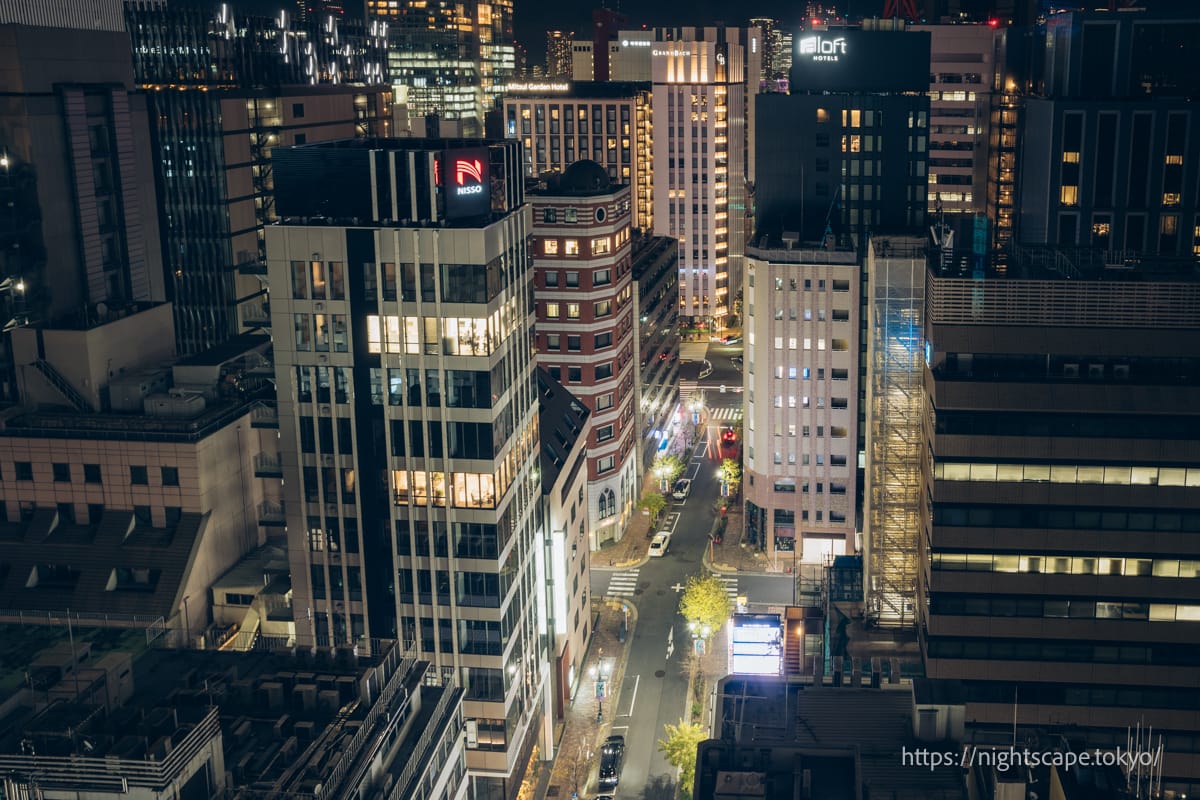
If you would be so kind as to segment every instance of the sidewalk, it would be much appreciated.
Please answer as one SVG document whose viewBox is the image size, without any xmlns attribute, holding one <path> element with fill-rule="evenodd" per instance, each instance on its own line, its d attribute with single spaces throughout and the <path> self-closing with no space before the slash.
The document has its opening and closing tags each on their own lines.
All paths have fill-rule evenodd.
<svg viewBox="0 0 1200 800">
<path fill-rule="evenodd" d="M 539 787 L 535 800 L 569 800 L 576 791 L 580 799 L 590 797 L 594 794 L 589 788 L 594 784 L 600 746 L 609 733 L 612 719 L 618 703 L 629 650 L 636 628 L 638 612 L 633 603 L 629 601 L 629 627 L 624 643 L 618 642 L 618 631 L 624 615 L 621 602 L 604 602 L 599 604 L 599 613 L 575 697 L 565 710 L 562 733 L 557 746 L 557 754 L 548 776 Z M 607 697 L 602 701 L 597 701 L 592 670 L 598 669 L 601 658 L 616 660 L 607 687 Z M 597 718 L 601 703 L 603 707 L 603 720 Z"/>
<path fill-rule="evenodd" d="M 624 535 L 619 542 L 607 542 L 592 556 L 592 562 L 595 567 L 622 569 L 642 565 L 648 558 L 648 548 L 652 534 L 650 518 L 642 509 L 635 507 L 632 518 Z M 657 481 L 648 471 L 638 501 L 646 491 L 658 491 Z"/>
<path fill-rule="evenodd" d="M 745 536 L 742 507 L 739 502 L 730 506 L 727 514 L 728 520 L 724 542 L 715 545 L 705 552 L 703 561 L 705 566 L 715 572 L 730 574 L 790 574 L 793 567 L 792 553 L 780 553 L 776 563 L 768 559 L 765 553 L 746 541 Z"/>
</svg>

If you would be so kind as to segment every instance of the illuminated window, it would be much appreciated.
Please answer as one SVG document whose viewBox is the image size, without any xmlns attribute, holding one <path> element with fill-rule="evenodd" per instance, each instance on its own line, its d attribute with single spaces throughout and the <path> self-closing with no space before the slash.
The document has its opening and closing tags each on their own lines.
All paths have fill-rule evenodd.
<svg viewBox="0 0 1200 800">
<path fill-rule="evenodd" d="M 1181 201 L 1181 197 L 1180 193 L 1171 192 L 1163 194 L 1162 203 L 1165 206 L 1175 206 L 1179 205 Z"/>
<path fill-rule="evenodd" d="M 579 255 L 579 245 L 578 240 L 572 239 L 567 239 L 565 242 L 565 255 Z"/>
<path fill-rule="evenodd" d="M 576 303 L 567 303 L 567 319 L 580 319 L 580 304 Z"/>
<path fill-rule="evenodd" d="M 1076 206 L 1078 203 L 1078 187 L 1065 185 L 1061 187 L 1060 201 L 1063 206 Z"/>
<path fill-rule="evenodd" d="M 550 319 L 557 319 L 560 315 L 560 307 L 558 302 L 546 302 L 546 317 Z"/>
<path fill-rule="evenodd" d="M 1165 157 L 1165 165 L 1182 165 L 1183 161 L 1183 156 L 1178 154 L 1170 154 Z"/>
<path fill-rule="evenodd" d="M 559 243 L 557 239 L 547 239 L 543 241 L 543 251 L 545 255 L 557 255 L 559 252 Z"/>
<path fill-rule="evenodd" d="M 1193 255 L 1200 257 L 1200 224 L 1198 224 L 1194 227 L 1193 234 Z"/>
<path fill-rule="evenodd" d="M 1081 153 L 1068 151 L 1063 153 L 1062 159 L 1063 163 L 1073 163 L 1071 164 L 1079 163 Z"/>
<path fill-rule="evenodd" d="M 816 119 L 818 123 L 824 123 L 829 122 L 829 113 L 827 109 L 823 108 L 818 108 L 816 112 Z"/>
<path fill-rule="evenodd" d="M 591 240 L 592 255 L 601 255 L 609 253 L 611 250 L 611 241 L 609 237 L 598 237 Z"/>
</svg>

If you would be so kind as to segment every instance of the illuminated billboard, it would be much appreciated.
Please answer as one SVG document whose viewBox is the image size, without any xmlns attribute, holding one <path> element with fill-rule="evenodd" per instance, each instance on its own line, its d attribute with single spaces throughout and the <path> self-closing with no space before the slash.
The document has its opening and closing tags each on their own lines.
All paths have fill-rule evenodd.
<svg viewBox="0 0 1200 800">
<path fill-rule="evenodd" d="M 808 31 L 796 38 L 789 83 L 791 91 L 842 92 L 859 92 L 928 91 L 931 39 L 929 32 L 907 31 L 866 31 L 858 29 Z"/>
<path fill-rule="evenodd" d="M 445 200 L 445 215 L 447 219 L 482 216 L 489 214 L 491 210 L 491 187 L 489 163 L 489 151 L 485 148 L 469 148 L 443 151 L 437 180 Z"/>
<path fill-rule="evenodd" d="M 771 614 L 735 614 L 732 619 L 732 629 L 730 639 L 730 672 L 734 674 L 781 675 L 783 666 L 783 626 L 780 616 Z"/>
</svg>

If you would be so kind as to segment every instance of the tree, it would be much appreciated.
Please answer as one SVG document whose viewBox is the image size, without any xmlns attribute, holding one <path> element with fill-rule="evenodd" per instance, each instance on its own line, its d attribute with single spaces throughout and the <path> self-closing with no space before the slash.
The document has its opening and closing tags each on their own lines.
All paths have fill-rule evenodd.
<svg viewBox="0 0 1200 800">
<path fill-rule="evenodd" d="M 647 491 L 643 495 L 640 501 L 639 506 L 647 511 L 650 515 L 652 524 L 666 507 L 666 500 L 662 494 L 652 491 Z"/>
<path fill-rule="evenodd" d="M 670 485 L 683 473 L 686 465 L 682 458 L 674 454 L 663 454 L 656 457 L 651 469 L 653 475 Z"/>
<path fill-rule="evenodd" d="M 722 462 L 720 469 L 720 479 L 726 486 L 728 496 L 732 496 L 736 495 L 741 478 L 741 469 L 739 463 L 733 459 L 725 458 Z"/>
<path fill-rule="evenodd" d="M 710 633 L 715 631 L 729 619 L 733 609 L 725 584 L 713 574 L 689 577 L 681 597 L 679 611 L 689 624 L 694 622 L 701 629 L 707 627 Z"/>
<path fill-rule="evenodd" d="M 698 747 L 707 737 L 705 729 L 700 725 L 686 722 L 681 719 L 678 725 L 668 724 L 664 726 L 666 738 L 658 740 L 658 750 L 664 754 L 668 763 L 681 769 L 680 783 L 682 790 L 689 795 L 693 791 Z"/>
</svg>

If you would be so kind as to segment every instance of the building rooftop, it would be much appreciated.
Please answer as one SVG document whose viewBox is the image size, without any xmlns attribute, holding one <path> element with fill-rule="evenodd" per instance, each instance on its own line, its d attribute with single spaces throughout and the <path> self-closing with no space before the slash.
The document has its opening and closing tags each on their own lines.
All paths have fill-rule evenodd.
<svg viewBox="0 0 1200 800">
<path fill-rule="evenodd" d="M 133 511 L 106 509 L 97 523 L 80 525 L 63 518 L 56 507 L 38 508 L 25 521 L 0 523 L 0 609 L 67 610 L 103 610 L 114 618 L 141 619 L 148 625 L 158 617 L 169 617 L 178 604 L 177 596 L 206 525 L 207 515 L 184 513 L 168 527 L 156 528 L 136 517 Z"/>
<path fill-rule="evenodd" d="M 427 664 L 402 655 L 394 644 L 388 644 L 371 657 L 350 652 L 234 652 L 151 649 L 132 662 L 132 676 L 121 675 L 128 685 L 119 701 L 109 694 L 105 705 L 62 699 L 17 720 L 10 716 L 0 728 L 0 771 L 22 773 L 36 768 L 40 782 L 78 788 L 95 786 L 105 770 L 136 785 L 144 777 L 169 778 L 196 745 L 197 735 L 210 742 L 219 728 L 231 798 L 248 789 L 254 795 L 279 792 L 293 798 L 334 797 L 347 780 L 356 778 L 359 757 L 373 755 L 368 745 L 380 727 L 409 716 L 402 707 L 420 691 Z M 71 759 L 56 764 L 54 757 Z"/>
<path fill-rule="evenodd" d="M 857 252 L 855 247 L 836 241 L 831 233 L 825 242 L 803 242 L 799 232 L 783 230 L 776 231 L 758 230 L 747 245 L 747 256 L 778 263 L 843 264 L 857 264 Z"/>
<path fill-rule="evenodd" d="M 537 81 L 510 83 L 505 94 L 526 97 L 609 99 L 626 99 L 631 98 L 642 92 L 652 91 L 652 83 L 648 81 L 572 81 L 548 79 Z"/>
<path fill-rule="evenodd" d="M 579 437 L 586 432 L 589 410 L 565 387 L 551 376 L 545 368 L 539 366 L 536 371 L 539 393 L 539 415 L 541 430 L 542 451 L 540 457 L 540 464 L 543 475 L 542 485 L 544 493 L 548 493 L 557 481 L 559 474 L 565 467 Z"/>
<path fill-rule="evenodd" d="M 748 771 L 765 775 L 769 797 L 799 796 L 798 782 L 807 770 L 813 783 L 812 796 L 828 800 L 886 798 L 892 799 L 955 800 L 966 797 L 960 770 L 921 770 L 902 762 L 902 748 L 930 747 L 930 743 L 918 743 L 912 729 L 913 695 L 909 686 L 877 689 L 828 687 L 789 683 L 777 678 L 730 676 L 722 682 L 716 708 L 719 743 L 711 743 L 698 768 L 697 800 L 713 798 L 718 772 Z"/>
</svg>

